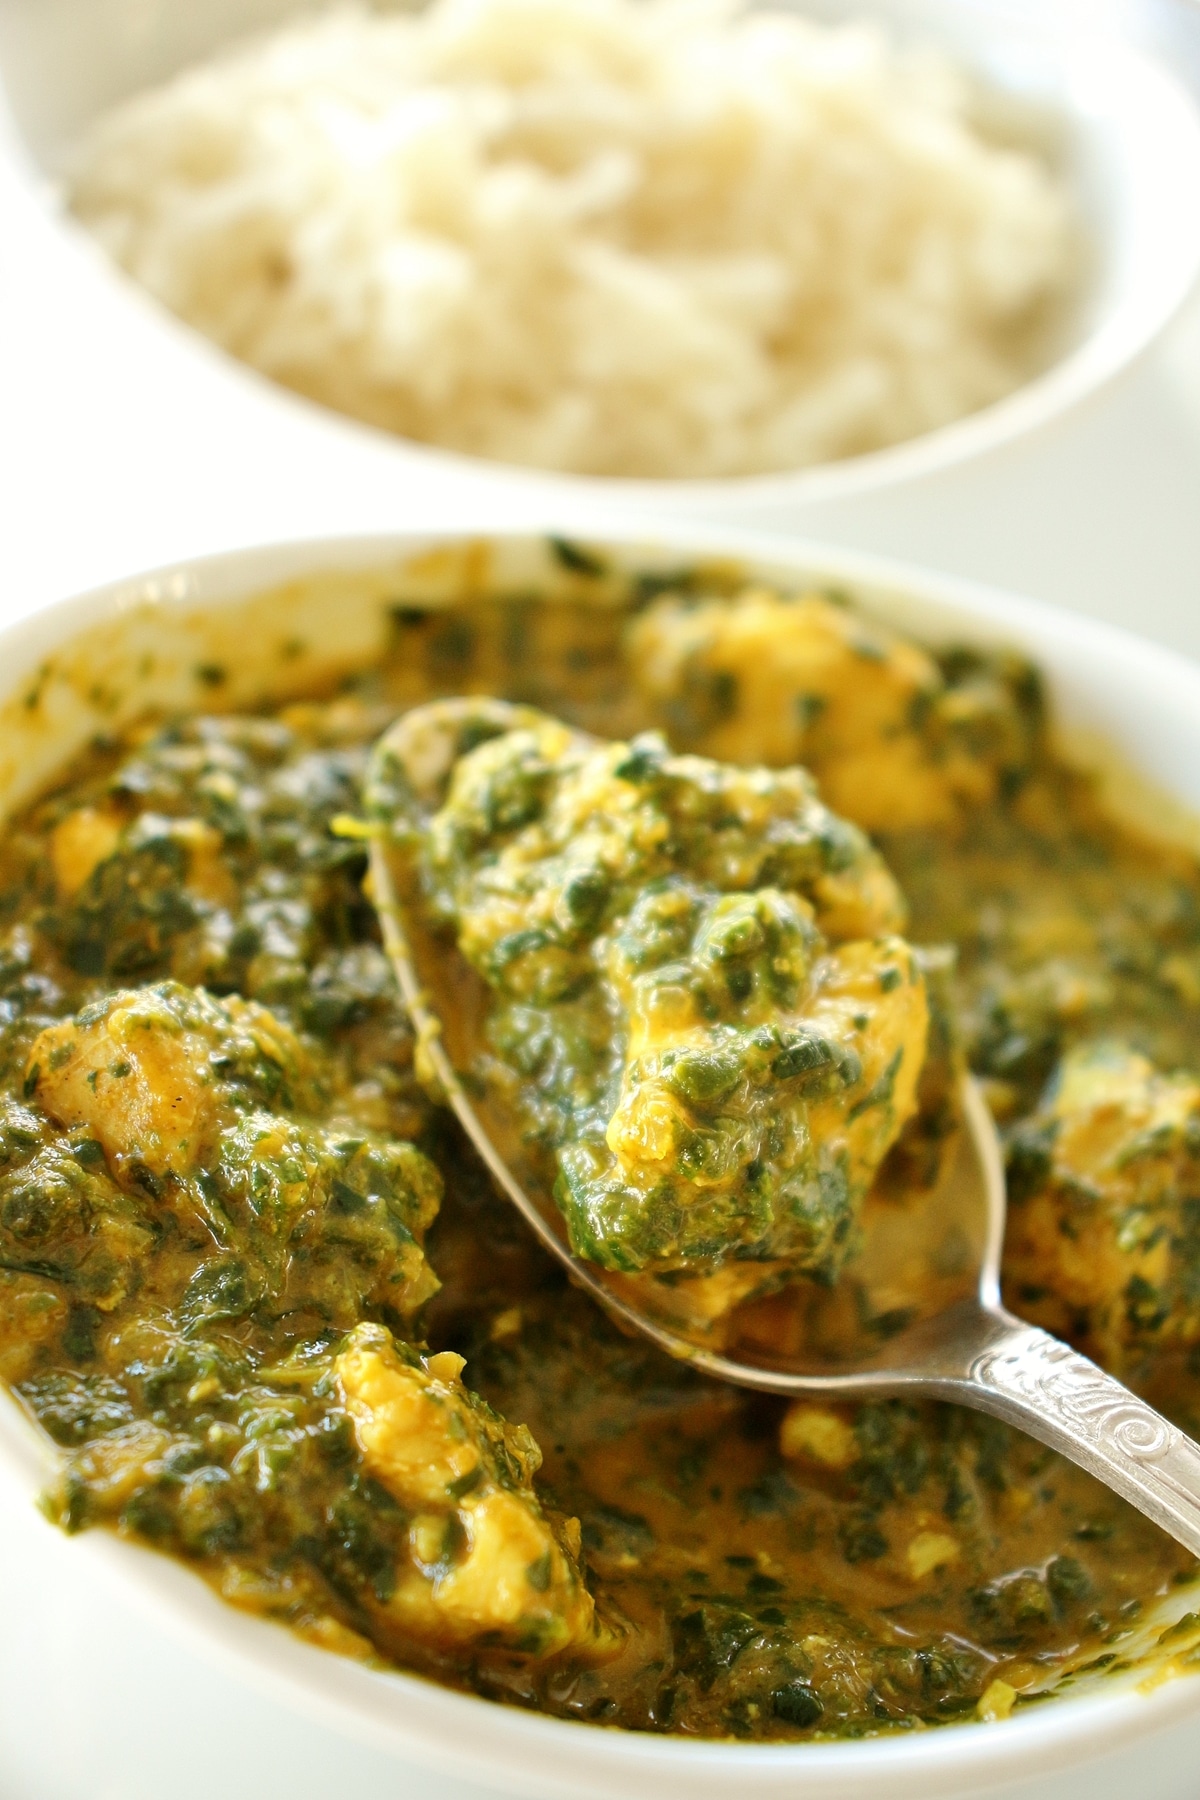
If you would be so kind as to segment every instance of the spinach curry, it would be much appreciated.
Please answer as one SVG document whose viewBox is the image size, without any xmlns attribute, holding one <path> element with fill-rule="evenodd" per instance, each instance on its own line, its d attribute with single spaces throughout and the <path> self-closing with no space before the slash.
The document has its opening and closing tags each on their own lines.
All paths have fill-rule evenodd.
<svg viewBox="0 0 1200 1800">
<path fill-rule="evenodd" d="M 366 796 L 392 847 L 408 846 L 415 907 L 446 927 L 488 990 L 484 1042 L 470 1075 L 492 1093 L 495 1116 L 513 1119 L 537 1187 L 555 1190 L 576 1252 L 614 1270 L 666 1277 L 678 1310 L 683 1285 L 695 1321 L 717 1323 L 731 1306 L 798 1272 L 832 1285 L 853 1246 L 858 1206 L 916 1102 L 928 1028 L 924 975 L 912 950 L 892 929 L 903 921 L 903 898 L 865 835 L 827 810 L 803 769 L 742 768 L 670 753 L 661 734 L 644 732 L 630 744 L 597 742 L 532 709 L 462 699 L 412 708 L 385 737 L 373 761 Z M 420 795 L 441 790 L 441 806 L 425 816 Z"/>
<path fill-rule="evenodd" d="M 508 1083 L 581 1246 L 622 1270 L 748 1274 L 733 1299 L 789 1270 L 830 1282 L 853 1249 L 855 1204 L 876 1173 L 894 1201 L 934 1180 L 954 1126 L 936 1063 L 964 1054 L 985 1083 L 1010 1159 L 1009 1303 L 1100 1357 L 1195 1433 L 1200 1423 L 1200 865 L 1117 824 L 1051 748 L 1035 673 L 1009 657 L 927 652 L 884 633 L 832 596 L 786 597 L 685 576 L 629 585 L 621 606 L 518 596 L 440 609 L 398 603 L 390 654 L 336 692 L 262 713 L 153 720 L 93 750 L 60 787 L 9 826 L 0 859 L 0 1374 L 65 1455 L 50 1509 L 68 1531 L 103 1524 L 190 1562 L 225 1597 L 339 1651 L 398 1665 L 497 1700 L 630 1729 L 760 1739 L 866 1735 L 1028 1707 L 1066 1669 L 1118 1665 L 1141 1612 L 1195 1572 L 1184 1550 L 1071 1465 L 989 1419 L 935 1404 L 785 1405 L 716 1385 L 618 1332 L 532 1242 L 429 1095 L 362 887 L 368 810 L 419 839 L 431 898 L 492 991 L 486 1078 Z M 453 740 L 447 783 L 419 819 L 411 748 L 430 729 Z M 704 1175 L 700 1218 L 679 1202 L 679 1169 Z M 566 545 L 576 587 L 616 578 Z"/>
</svg>

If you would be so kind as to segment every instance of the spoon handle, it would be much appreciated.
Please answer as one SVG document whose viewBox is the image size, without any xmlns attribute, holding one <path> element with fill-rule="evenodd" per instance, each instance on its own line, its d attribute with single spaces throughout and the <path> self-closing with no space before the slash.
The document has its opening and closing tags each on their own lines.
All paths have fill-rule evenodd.
<svg viewBox="0 0 1200 1800">
<path fill-rule="evenodd" d="M 1131 1503 L 1191 1551 L 1200 1557 L 1200 1446 L 1102 1369 L 1054 1337 L 1001 1311 L 988 1309 L 985 1317 L 995 1329 L 970 1360 L 956 1398 L 1011 1423 L 1077 1463 Z"/>
</svg>

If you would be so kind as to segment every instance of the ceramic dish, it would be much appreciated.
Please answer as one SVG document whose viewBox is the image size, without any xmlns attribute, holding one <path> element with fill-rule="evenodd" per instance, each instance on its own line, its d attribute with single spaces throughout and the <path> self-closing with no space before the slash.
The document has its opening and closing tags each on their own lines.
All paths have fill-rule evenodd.
<svg viewBox="0 0 1200 1800">
<path fill-rule="evenodd" d="M 1042 434 L 1133 365 L 1162 332 L 1192 287 L 1200 261 L 1200 217 L 1188 201 L 1200 182 L 1200 119 L 1186 91 L 1167 70 L 1113 35 L 1077 25 L 1078 11 L 1065 0 L 1039 7 L 968 0 L 865 0 L 858 12 L 879 20 L 900 38 L 943 45 L 1019 106 L 1060 122 L 1056 151 L 1067 169 L 1091 243 L 1089 276 L 1058 360 L 1043 374 L 978 414 L 892 448 L 794 473 L 706 481 L 647 481 L 560 476 L 520 470 L 425 448 L 330 414 L 237 367 L 246 405 L 304 422 L 336 450 L 347 432 L 381 458 L 416 460 L 431 481 L 501 474 L 514 490 L 556 494 L 564 507 L 594 500 L 749 522 L 802 507 L 913 486 Z M 199 0 L 132 14 L 116 0 L 6 0 L 0 11 L 0 76 L 28 156 L 27 173 L 43 190 L 67 146 L 99 110 L 245 32 L 307 9 L 293 0 L 257 0 L 236 9 L 220 0 Z M 184 326 L 171 324 L 181 376 L 215 354 Z M 117 271 L 104 271 L 129 308 L 146 304 Z M 827 0 L 805 0 L 808 11 L 844 16 L 845 8 Z"/>
<path fill-rule="evenodd" d="M 1030 1778 L 1085 1765 L 1120 1745 L 1141 1744 L 1149 1793 L 1156 1760 L 1184 1729 L 1200 1750 L 1200 1684 L 1145 1661 L 1132 1675 L 1079 1680 L 1070 1693 L 1003 1725 L 961 1725 L 907 1737 L 824 1744 L 757 1746 L 655 1737 L 568 1724 L 493 1704 L 322 1653 L 271 1625 L 229 1609 L 181 1566 L 98 1532 L 61 1549 L 105 1569 L 165 1623 L 197 1640 L 237 1678 L 266 1687 L 349 1736 L 512 1792 L 572 1800 L 722 1800 L 752 1790 L 766 1799 L 796 1792 L 827 1800 L 885 1791 L 890 1799 L 1024 1793 Z M 290 544 L 199 561 L 63 602 L 3 632 L 0 664 L 0 807 L 6 812 L 40 788 L 91 737 L 144 711 L 200 704 L 204 667 L 219 655 L 230 670 L 224 698 L 232 706 L 300 691 L 321 672 L 361 665 L 381 646 L 395 594 L 429 601 L 542 579 L 552 564 L 543 539 L 437 540 L 399 537 Z M 803 544 L 782 552 L 750 537 L 679 531 L 659 534 L 654 548 L 639 547 L 629 533 L 603 537 L 604 552 L 622 566 L 642 571 L 712 556 L 792 588 L 808 579 L 850 591 L 865 610 L 924 640 L 1015 646 L 1045 671 L 1064 738 L 1104 771 L 1125 770 L 1110 790 L 1117 805 L 1153 806 L 1160 829 L 1178 836 L 1200 812 L 1200 672 L 1177 657 L 1107 627 L 896 566 Z M 32 1503 L 48 1472 L 46 1446 L 13 1406 L 0 1406 L 0 1481 Z M 1171 1615 L 1159 1609 L 1146 1632 L 1149 1645 Z M 1109 1796 L 1102 1769 L 1088 1788 L 1094 1800 Z M 1195 1604 L 1186 1589 L 1173 1604 L 1175 1615 Z"/>
</svg>

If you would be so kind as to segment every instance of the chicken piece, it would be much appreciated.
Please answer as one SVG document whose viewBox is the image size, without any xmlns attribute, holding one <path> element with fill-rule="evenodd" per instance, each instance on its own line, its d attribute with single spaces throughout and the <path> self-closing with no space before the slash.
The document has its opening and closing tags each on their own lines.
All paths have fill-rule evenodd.
<svg viewBox="0 0 1200 1800">
<path fill-rule="evenodd" d="M 182 1027 L 179 1017 L 152 992 L 122 995 L 75 1020 L 47 1028 L 34 1043 L 25 1083 L 55 1121 L 67 1129 L 86 1127 L 101 1144 L 114 1175 L 119 1179 L 136 1164 L 156 1175 L 188 1172 L 199 1159 L 206 1127 L 211 1123 L 213 1087 L 207 1039 Z"/>
<path fill-rule="evenodd" d="M 86 883 L 96 868 L 114 852 L 121 838 L 124 821 L 113 811 L 86 806 L 68 813 L 53 830 L 50 841 L 50 853 L 58 898 L 69 902 Z"/>
<path fill-rule="evenodd" d="M 820 804 L 805 770 L 740 769 L 671 751 L 656 733 L 625 743 L 598 743 L 543 715 L 490 700 L 461 700 L 415 709 L 377 747 L 370 793 L 394 836 L 413 844 L 434 930 L 452 928 L 460 952 L 491 990 L 477 1071 L 506 1115 L 521 1120 L 521 1154 L 539 1159 L 533 1179 L 554 1191 L 577 1252 L 618 1273 L 679 1276 L 678 1298 L 705 1325 L 780 1270 L 831 1280 L 852 1248 L 857 1211 L 879 1163 L 914 1107 L 929 1022 L 923 975 L 908 945 L 893 934 L 905 910 L 892 876 L 862 833 Z"/>
<path fill-rule="evenodd" d="M 733 929 L 766 914 L 777 932 L 787 916 L 784 897 L 763 889 L 755 898 L 719 901 L 699 930 L 693 957 L 615 984 L 631 1020 L 619 1098 L 601 1146 L 590 1140 L 562 1150 L 559 1196 L 575 1243 L 596 1261 L 626 1271 L 712 1259 L 732 1249 L 826 1279 L 837 1273 L 852 1248 L 857 1211 L 878 1167 L 914 1109 L 929 1023 L 924 981 L 909 948 L 901 939 L 860 940 L 815 957 L 808 968 L 794 951 L 784 994 L 782 945 L 773 943 L 764 981 L 757 972 L 738 1006 L 728 1004 L 729 973 L 750 974 L 752 955 L 708 960 L 715 939 L 727 950 Z M 713 1295 L 696 1292 L 688 1305 L 709 1315 Z M 743 1294 L 755 1291 L 754 1269 L 739 1266 Z M 706 1023 L 724 999 L 729 1022 Z"/>
<path fill-rule="evenodd" d="M 1010 1212 L 1004 1259 L 1005 1284 L 1013 1304 L 1024 1315 L 1074 1340 L 1108 1367 L 1120 1370 L 1139 1352 L 1157 1344 L 1191 1345 L 1200 1339 L 1200 1082 L 1188 1074 L 1160 1074 L 1146 1058 L 1119 1044 L 1081 1046 L 1067 1054 L 1039 1111 L 1010 1142 Z"/>
<path fill-rule="evenodd" d="M 541 1657 L 596 1643 L 594 1607 L 578 1566 L 579 1522 L 557 1519 L 543 1509 L 532 1486 L 541 1455 L 527 1428 L 510 1426 L 484 1406 L 461 1382 L 462 1359 L 447 1353 L 422 1359 L 402 1352 L 381 1328 L 361 1325 L 334 1361 L 334 1375 L 366 1469 L 411 1516 L 408 1537 L 410 1560 L 386 1606 L 406 1630 L 425 1641 L 451 1646 L 482 1640 Z"/>
<path fill-rule="evenodd" d="M 840 1473 L 850 1468 L 858 1458 L 858 1449 L 853 1428 L 844 1411 L 805 1401 L 796 1401 L 786 1410 L 780 1430 L 780 1449 L 785 1459 L 807 1465 L 821 1471 L 830 1470 Z"/>
<path fill-rule="evenodd" d="M 929 1016 L 925 978 L 908 945 L 899 938 L 840 944 L 817 967 L 807 1015 L 817 1036 L 852 1046 L 861 1066 L 858 1078 L 843 1094 L 829 1094 L 812 1102 L 809 1124 L 814 1142 L 831 1143 L 843 1131 L 851 1186 L 865 1189 L 902 1128 L 917 1110 L 917 1087 L 926 1056 Z"/>
<path fill-rule="evenodd" d="M 220 1003 L 204 993 L 169 981 L 154 987 L 115 993 L 71 1020 L 46 1028 L 33 1044 L 25 1084 L 55 1122 L 66 1128 L 87 1127 L 101 1144 L 115 1178 L 124 1179 L 135 1166 L 154 1176 L 186 1174 L 200 1162 L 228 1092 L 219 1072 L 262 1061 L 266 1087 L 300 1090 L 310 1078 L 306 1055 L 295 1035 L 266 1009 L 234 997 Z"/>
<path fill-rule="evenodd" d="M 320 1064 L 290 1028 L 264 1007 L 234 996 L 221 1000 L 173 981 L 115 994 L 39 1035 L 30 1053 L 25 1086 L 54 1124 L 68 1132 L 86 1129 L 120 1187 L 178 1215 L 191 1236 L 216 1246 L 207 1266 L 195 1271 L 187 1294 L 189 1316 L 242 1316 L 264 1306 L 346 1328 L 358 1322 L 365 1302 L 410 1316 L 439 1286 L 421 1247 L 442 1195 L 441 1176 L 428 1160 L 408 1142 L 319 1120 L 329 1106 Z M 46 1152 L 71 1163 L 73 1145 Z"/>
<path fill-rule="evenodd" d="M 814 595 L 794 601 L 764 589 L 750 589 L 733 601 L 661 599 L 640 616 L 629 629 L 628 654 L 638 686 L 675 745 L 738 764 L 805 765 L 817 777 L 828 806 L 870 832 L 949 826 L 969 807 L 991 802 L 1005 771 L 1028 759 L 1030 719 L 1023 716 L 1008 685 L 981 667 L 951 688 L 929 654 L 849 610 Z"/>
</svg>

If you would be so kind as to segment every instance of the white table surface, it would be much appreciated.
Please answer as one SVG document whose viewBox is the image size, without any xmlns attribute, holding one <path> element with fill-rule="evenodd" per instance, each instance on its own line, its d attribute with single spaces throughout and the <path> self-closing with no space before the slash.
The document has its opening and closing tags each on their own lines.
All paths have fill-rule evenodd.
<svg viewBox="0 0 1200 1800">
<path fill-rule="evenodd" d="M 194 341 L 116 279 L 91 248 L 61 231 L 0 141 L 0 623 L 60 595 L 188 554 L 278 537 L 420 525 L 545 523 L 533 483 L 469 479 L 456 484 L 412 454 L 276 394 Z M 405 1768 L 247 1690 L 133 1611 L 39 1516 L 0 1489 L 0 1800 L 313 1800 L 348 1791 L 358 1800 L 483 1800 L 482 1790 Z M 760 524 L 904 556 L 1121 622 L 1200 658 L 1200 298 L 1136 374 L 1037 443 L 924 488 L 760 519 Z M 1083 1800 L 1138 1790 L 1136 1751 L 1102 1771 L 1028 1789 L 1029 1800 Z M 1176 1776 L 1152 1800 L 1196 1800 L 1195 1729 L 1178 1738 Z"/>
</svg>

